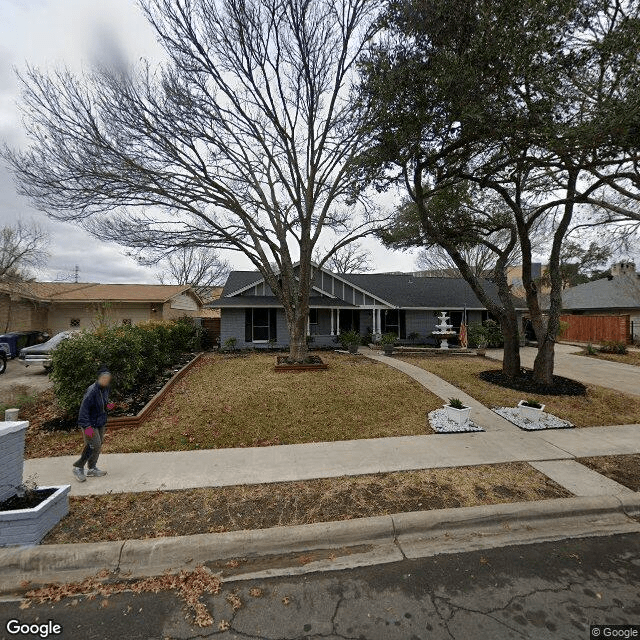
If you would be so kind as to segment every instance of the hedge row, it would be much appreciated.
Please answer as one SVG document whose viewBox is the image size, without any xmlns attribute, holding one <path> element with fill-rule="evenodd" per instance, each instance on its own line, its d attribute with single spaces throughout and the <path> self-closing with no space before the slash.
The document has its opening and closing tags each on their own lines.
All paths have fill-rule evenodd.
<svg viewBox="0 0 640 640">
<path fill-rule="evenodd" d="M 183 353 L 199 349 L 200 331 L 190 318 L 167 322 L 157 322 L 107 328 L 91 332 L 82 332 L 60 343 L 53 353 L 51 377 L 55 395 L 60 406 L 69 413 L 77 412 L 86 388 L 96 380 L 96 375 L 100 365 L 108 365 L 113 375 L 113 394 L 117 397 L 126 395 L 141 385 L 152 381 Z"/>
</svg>

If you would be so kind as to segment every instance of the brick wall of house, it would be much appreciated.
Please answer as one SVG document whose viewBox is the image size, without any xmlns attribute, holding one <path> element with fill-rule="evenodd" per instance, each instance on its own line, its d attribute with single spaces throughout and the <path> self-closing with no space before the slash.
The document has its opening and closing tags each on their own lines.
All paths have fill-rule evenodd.
<svg viewBox="0 0 640 640">
<path fill-rule="evenodd" d="M 0 296 L 0 333 L 4 333 L 10 331 L 47 330 L 47 310 L 46 306 L 32 301 L 11 299 L 9 293 L 2 293 Z"/>
</svg>

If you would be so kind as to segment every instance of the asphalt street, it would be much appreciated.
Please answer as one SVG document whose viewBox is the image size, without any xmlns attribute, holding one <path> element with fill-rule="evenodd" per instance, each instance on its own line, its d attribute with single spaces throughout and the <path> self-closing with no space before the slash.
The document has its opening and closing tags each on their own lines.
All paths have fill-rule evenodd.
<svg viewBox="0 0 640 640">
<path fill-rule="evenodd" d="M 62 626 L 62 633 L 45 637 L 79 640 L 189 639 L 214 636 L 221 639 L 298 639 L 435 640 L 568 639 L 590 639 L 589 624 L 640 624 L 640 534 L 633 534 L 504 548 L 435 557 L 357 569 L 249 582 L 227 582 L 219 595 L 203 598 L 216 622 L 209 629 L 191 626 L 181 600 L 174 593 L 140 594 L 125 593 L 105 599 L 69 598 L 56 603 L 20 609 L 17 602 L 0 602 L 0 636 L 3 640 L 43 637 L 9 633 L 6 622 L 15 618 L 22 624 L 45 624 L 49 620 Z"/>
</svg>

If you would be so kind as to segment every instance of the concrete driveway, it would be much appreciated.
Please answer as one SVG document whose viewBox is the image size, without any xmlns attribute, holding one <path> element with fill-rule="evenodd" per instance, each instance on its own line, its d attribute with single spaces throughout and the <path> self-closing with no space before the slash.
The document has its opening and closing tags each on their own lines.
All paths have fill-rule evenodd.
<svg viewBox="0 0 640 640">
<path fill-rule="evenodd" d="M 0 403 L 7 404 L 12 402 L 18 397 L 25 395 L 29 395 L 43 391 L 50 387 L 51 383 L 47 374 L 42 366 L 35 366 L 25 367 L 16 360 L 9 360 L 7 364 L 7 369 L 4 374 L 0 375 Z"/>
<path fill-rule="evenodd" d="M 631 395 L 640 396 L 640 367 L 577 355 L 582 349 L 573 345 L 559 344 L 556 348 L 555 373 L 584 383 L 598 385 Z M 526 347 L 521 349 L 521 357 L 522 365 L 526 367 L 532 367 L 537 351 L 534 347 Z M 502 360 L 503 355 L 502 350 L 491 350 L 486 354 L 491 358 Z"/>
</svg>

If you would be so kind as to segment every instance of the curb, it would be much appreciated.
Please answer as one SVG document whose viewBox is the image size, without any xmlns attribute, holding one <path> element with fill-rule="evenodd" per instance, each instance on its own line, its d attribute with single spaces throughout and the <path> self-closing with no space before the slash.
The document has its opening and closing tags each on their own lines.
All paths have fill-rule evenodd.
<svg viewBox="0 0 640 640">
<path fill-rule="evenodd" d="M 510 503 L 403 513 L 350 520 L 254 530 L 125 541 L 50 545 L 0 549 L 0 593 L 14 593 L 25 590 L 24 581 L 31 587 L 56 582 L 75 581 L 94 575 L 102 569 L 129 577 L 145 577 L 192 567 L 209 562 L 239 558 L 253 558 L 324 549 L 397 544 L 399 538 L 448 536 L 463 531 L 474 536 L 483 536 L 483 531 L 507 523 L 523 524 L 591 516 L 617 515 L 626 518 L 640 515 L 640 492 L 617 497 L 609 496 L 562 498 L 532 502 Z"/>
</svg>

